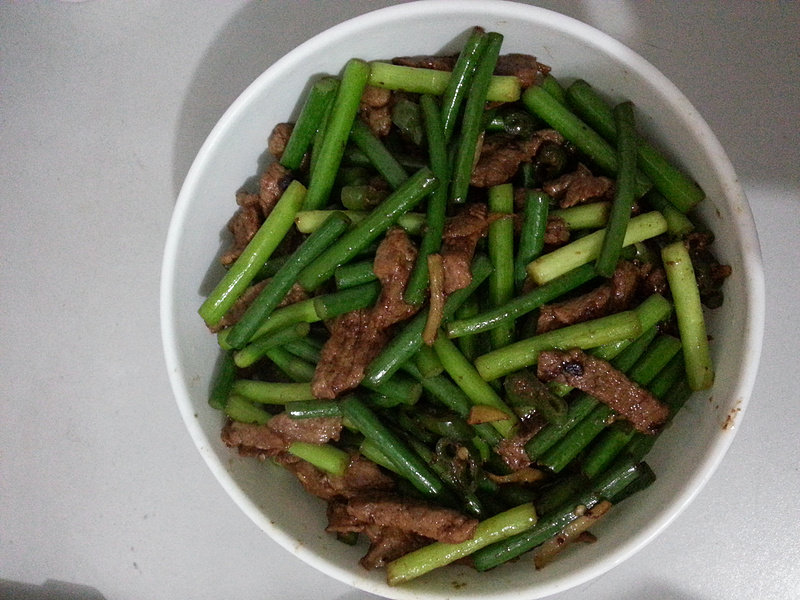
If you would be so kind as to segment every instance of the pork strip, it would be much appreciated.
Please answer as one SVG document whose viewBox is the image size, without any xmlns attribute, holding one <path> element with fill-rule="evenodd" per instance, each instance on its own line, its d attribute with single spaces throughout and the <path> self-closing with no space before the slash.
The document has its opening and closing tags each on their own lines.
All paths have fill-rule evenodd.
<svg viewBox="0 0 800 600">
<path fill-rule="evenodd" d="M 585 353 L 578 348 L 567 351 L 555 350 L 544 351 L 539 354 L 537 372 L 538 377 L 545 382 L 554 381 L 574 387 L 588 393 L 607 405 L 619 415 L 632 423 L 635 428 L 642 433 L 651 434 L 658 432 L 668 418 L 669 408 L 649 392 L 635 383 L 608 362 Z"/>
<path fill-rule="evenodd" d="M 316 398 L 333 399 L 343 392 L 358 386 L 363 378 L 366 367 L 374 359 L 391 337 L 391 326 L 413 315 L 419 309 L 403 301 L 403 295 L 417 255 L 417 250 L 405 232 L 399 228 L 392 228 L 378 247 L 372 268 L 381 283 L 381 293 L 376 303 L 372 308 L 353 311 L 337 317 L 330 325 L 330 336 L 323 347 L 312 383 L 312 391 Z"/>
<path fill-rule="evenodd" d="M 542 186 L 543 191 L 558 201 L 561 208 L 566 208 L 594 201 L 605 200 L 612 200 L 614 192 L 614 182 L 605 176 L 594 176 L 586 166 L 579 164 L 575 171 L 565 174 L 553 180 L 547 182 Z"/>
<path fill-rule="evenodd" d="M 285 452 L 275 456 L 275 461 L 294 474 L 307 492 L 329 502 L 336 502 L 371 493 L 380 492 L 391 492 L 395 487 L 395 483 L 390 477 L 383 473 L 377 465 L 357 454 L 351 455 L 350 461 L 343 476 L 339 476 L 324 472 L 306 461 Z"/>
<path fill-rule="evenodd" d="M 226 446 L 239 449 L 240 454 L 251 456 L 275 456 L 287 450 L 291 443 L 297 441 L 315 444 L 321 444 L 338 440 L 342 427 L 341 417 L 325 417 L 302 419 L 293 419 L 285 413 L 281 413 L 271 418 L 267 424 L 261 425 L 230 421 L 222 429 L 221 437 Z"/>
<path fill-rule="evenodd" d="M 488 207 L 484 204 L 477 203 L 467 205 L 456 215 L 447 219 L 444 230 L 440 253 L 442 257 L 444 276 L 444 293 L 447 295 L 470 284 L 472 280 L 471 265 L 478 241 L 488 232 L 489 218 Z"/>
</svg>

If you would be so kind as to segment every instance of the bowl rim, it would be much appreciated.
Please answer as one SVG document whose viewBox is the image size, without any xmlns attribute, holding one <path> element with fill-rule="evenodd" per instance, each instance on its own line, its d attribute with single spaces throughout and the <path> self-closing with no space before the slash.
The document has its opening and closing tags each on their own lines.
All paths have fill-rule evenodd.
<svg viewBox="0 0 800 600">
<path fill-rule="evenodd" d="M 418 0 L 373 10 L 339 23 L 313 36 L 274 62 L 243 91 L 222 115 L 206 138 L 187 173 L 177 199 L 168 230 L 161 267 L 160 310 L 162 345 L 171 387 L 184 424 L 210 470 L 241 510 L 276 542 L 314 568 L 347 584 L 371 593 L 400 598 L 419 598 L 418 591 L 402 588 L 389 588 L 331 563 L 303 546 L 298 547 L 295 540 L 265 519 L 262 510 L 244 492 L 210 448 L 212 442 L 196 418 L 184 371 L 179 361 L 177 329 L 174 318 L 176 265 L 181 239 L 181 228 L 191 207 L 199 174 L 205 170 L 219 139 L 266 82 L 296 62 L 355 30 L 405 16 L 409 14 L 473 13 L 477 7 L 488 14 L 526 13 L 530 18 L 548 22 L 547 26 L 602 46 L 604 51 L 650 79 L 681 112 L 683 118 L 702 133 L 702 148 L 711 158 L 729 199 L 737 208 L 731 211 L 734 230 L 751 251 L 742 253 L 742 265 L 748 275 L 744 283 L 747 310 L 745 340 L 750 358 L 739 375 L 735 392 L 739 400 L 739 413 L 727 435 L 716 436 L 709 444 L 704 461 L 683 484 L 669 510 L 647 524 L 602 558 L 571 576 L 568 581 L 557 581 L 527 588 L 539 598 L 582 584 L 608 571 L 639 551 L 675 520 L 701 491 L 719 465 L 732 442 L 753 390 L 762 347 L 765 313 L 765 289 L 760 247 L 752 213 L 731 163 L 721 145 L 705 121 L 681 91 L 652 64 L 616 39 L 592 26 L 566 15 L 547 9 L 505 0 Z M 426 591 L 426 597 L 450 597 L 453 590 L 448 588 L 441 594 Z M 494 594 L 499 598 L 518 596 L 521 591 Z M 467 588 L 460 598 L 485 597 L 471 594 Z"/>
</svg>

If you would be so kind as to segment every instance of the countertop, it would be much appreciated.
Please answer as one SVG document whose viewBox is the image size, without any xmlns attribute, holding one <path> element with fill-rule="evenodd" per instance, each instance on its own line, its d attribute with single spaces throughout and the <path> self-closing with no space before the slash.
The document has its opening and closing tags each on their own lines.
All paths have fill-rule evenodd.
<svg viewBox="0 0 800 600">
<path fill-rule="evenodd" d="M 368 597 L 310 569 L 273 542 L 246 517 L 220 487 L 194 447 L 174 402 L 162 356 L 159 321 L 159 277 L 165 237 L 176 196 L 196 152 L 223 111 L 258 74 L 300 42 L 342 20 L 391 3 L 384 1 L 320 2 L 153 0 L 89 0 L 85 2 L 0 2 L 0 366 L 0 598 L 44 599 L 307 598 L 350 600 Z M 695 501 L 646 549 L 601 577 L 555 599 L 794 600 L 800 596 L 800 449 L 797 375 L 800 232 L 800 93 L 800 2 L 660 2 L 551 0 L 536 3 L 581 19 L 620 39 L 670 77 L 704 116 L 729 154 L 751 203 L 762 246 L 766 274 L 767 316 L 762 360 L 752 399 L 725 460 Z"/>
</svg>

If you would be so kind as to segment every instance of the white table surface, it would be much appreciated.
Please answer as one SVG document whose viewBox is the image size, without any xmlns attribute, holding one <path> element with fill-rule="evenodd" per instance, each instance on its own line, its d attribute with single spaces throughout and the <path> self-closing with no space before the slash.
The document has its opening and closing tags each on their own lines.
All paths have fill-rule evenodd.
<svg viewBox="0 0 800 600">
<path fill-rule="evenodd" d="M 192 444 L 174 403 L 162 357 L 159 323 L 160 261 L 172 208 L 189 165 L 211 127 L 240 92 L 273 61 L 305 39 L 346 18 L 389 4 L 385 1 L 325 2 L 142 0 L 91 0 L 84 2 L 0 2 L 0 457 L 0 598 L 46 599 L 307 598 L 353 600 L 367 596 L 317 573 L 280 548 L 245 517 L 216 482 Z M 538 4 L 575 16 L 615 36 L 653 63 L 684 91 L 716 133 L 735 166 L 752 205 L 762 244 L 768 290 L 766 336 L 755 392 L 730 451 L 718 471 L 690 507 L 644 551 L 597 580 L 560 595 L 556 599 L 797 599 L 800 595 L 800 396 L 797 383 L 800 222 L 800 87 L 800 2 L 654 2 L 549 0 Z"/>
</svg>

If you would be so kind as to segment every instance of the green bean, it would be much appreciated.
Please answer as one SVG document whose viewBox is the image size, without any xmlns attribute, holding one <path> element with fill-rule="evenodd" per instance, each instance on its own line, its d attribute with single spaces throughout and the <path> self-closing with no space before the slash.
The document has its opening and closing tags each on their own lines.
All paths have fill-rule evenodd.
<svg viewBox="0 0 800 600">
<path fill-rule="evenodd" d="M 481 343 L 485 341 L 477 334 L 468 333 L 457 338 L 457 344 L 462 353 L 471 361 L 489 348 Z M 455 323 L 467 319 L 471 319 L 480 314 L 481 306 L 480 300 L 476 294 L 468 298 L 456 313 L 455 318 L 451 323 Z M 448 337 L 455 337 L 451 336 L 448 331 Z M 450 325 L 449 323 L 446 328 L 449 329 Z"/>
<path fill-rule="evenodd" d="M 453 505 L 449 492 L 441 481 L 421 458 L 410 450 L 391 430 L 382 423 L 375 413 L 360 400 L 354 396 L 350 396 L 343 399 L 340 404 L 344 415 L 366 438 L 376 444 L 397 471 L 425 496 L 445 500 L 445 504 Z"/>
<path fill-rule="evenodd" d="M 491 425 L 504 437 L 508 437 L 511 433 L 513 426 L 517 420 L 512 410 L 508 407 L 494 390 L 479 374 L 474 367 L 460 352 L 453 342 L 441 334 L 435 341 L 433 346 L 444 368 L 453 380 L 464 392 L 470 399 L 473 405 L 485 405 L 496 409 L 510 416 L 507 419 L 492 421 Z"/>
<path fill-rule="evenodd" d="M 540 87 L 560 103 L 563 104 L 567 104 L 567 98 L 566 91 L 561 84 L 552 74 L 548 73 L 543 79 L 540 85 Z"/>
<path fill-rule="evenodd" d="M 222 352 L 218 361 L 217 368 L 209 395 L 208 403 L 212 407 L 218 410 L 223 410 L 230 394 L 230 391 L 237 374 L 236 366 L 231 351 Z"/>
<path fill-rule="evenodd" d="M 423 310 L 408 322 L 387 344 L 380 353 L 368 366 L 365 373 L 364 381 L 375 384 L 379 383 L 390 377 L 417 352 L 423 343 L 422 335 L 427 319 L 427 310 Z M 443 311 L 443 317 L 444 321 L 450 318 L 454 313 L 488 276 L 492 269 L 491 263 L 486 256 L 478 254 L 471 265 L 472 281 L 468 286 L 451 294 L 446 301 Z"/>
<path fill-rule="evenodd" d="M 519 317 L 532 311 L 589 281 L 596 276 L 593 265 L 584 264 L 546 283 L 512 299 L 503 305 L 486 311 L 472 317 L 454 320 L 445 325 L 445 329 L 449 337 L 454 338 L 490 330 L 502 323 L 511 322 Z"/>
<path fill-rule="evenodd" d="M 395 466 L 393 462 L 389 459 L 376 442 L 369 438 L 365 438 L 361 443 L 359 447 L 359 451 L 362 456 L 391 472 L 402 476 L 402 474 Z"/>
<path fill-rule="evenodd" d="M 672 304 L 661 295 L 656 293 L 649 296 L 636 307 L 633 309 L 639 317 L 642 324 L 642 330 L 647 331 L 654 327 L 658 324 L 667 320 L 672 311 Z M 614 359 L 629 346 L 635 341 L 633 340 L 623 340 L 606 345 L 600 346 L 593 351 L 593 354 L 599 358 L 610 360 Z M 631 366 L 623 366 L 619 369 L 625 371 Z"/>
<path fill-rule="evenodd" d="M 453 168 L 449 201 L 462 204 L 466 199 L 476 155 L 478 150 L 478 140 L 482 130 L 482 117 L 487 97 L 487 90 L 496 64 L 503 38 L 502 34 L 491 32 L 486 35 L 487 44 L 483 54 L 476 65 L 468 93 L 465 100 L 464 111 L 461 124 L 460 136 Z"/>
<path fill-rule="evenodd" d="M 290 255 L 285 255 L 281 256 L 273 256 L 268 259 L 261 268 L 256 276 L 253 280 L 255 282 L 274 276 L 277 272 L 285 263 L 288 259 Z"/>
<path fill-rule="evenodd" d="M 480 356 L 475 361 L 475 368 L 484 380 L 489 381 L 536 363 L 540 352 L 547 349 L 576 347 L 584 349 L 591 348 L 622 339 L 633 339 L 641 333 L 641 323 L 637 314 L 630 310 L 564 327 L 522 340 Z"/>
<path fill-rule="evenodd" d="M 286 405 L 285 411 L 291 417 L 295 419 L 341 417 L 342 413 L 340 403 L 335 400 L 318 400 L 305 400 L 292 402 Z"/>
<path fill-rule="evenodd" d="M 283 193 L 273 209 L 241 254 L 231 266 L 222 279 L 205 300 L 198 311 L 208 326 L 216 325 L 246 289 L 291 227 L 296 213 L 303 203 L 306 191 L 302 184 L 296 180 L 291 182 Z"/>
<path fill-rule="evenodd" d="M 300 322 L 274 331 L 259 337 L 233 353 L 234 361 L 239 368 L 249 367 L 265 356 L 270 349 L 281 346 L 288 341 L 302 337 L 308 334 L 309 330 L 309 324 L 305 322 Z"/>
<path fill-rule="evenodd" d="M 431 346 L 423 344 L 413 358 L 413 360 L 419 370 L 422 377 L 425 378 L 433 377 L 442 374 L 443 367 L 436 353 Z"/>
<path fill-rule="evenodd" d="M 432 190 L 428 200 L 427 211 L 427 222 L 419 248 L 418 255 L 404 293 L 404 300 L 416 307 L 424 301 L 429 278 L 427 256 L 439 250 L 444 229 L 448 189 L 450 178 L 450 169 L 439 110 L 432 96 L 422 95 L 420 101 L 428 146 L 431 168 L 438 181 L 436 187 Z"/>
<path fill-rule="evenodd" d="M 381 88 L 438 96 L 443 94 L 451 77 L 451 72 L 424 68 L 403 66 L 378 61 L 370 63 L 370 69 L 369 84 Z M 486 94 L 487 101 L 494 102 L 513 102 L 519 100 L 521 87 L 519 79 L 514 76 L 492 76 Z"/>
<path fill-rule="evenodd" d="M 471 32 L 464 46 L 460 52 L 446 86 L 442 93 L 442 101 L 441 122 L 444 142 L 448 142 L 453 133 L 462 104 L 470 86 L 476 64 L 485 51 L 487 40 L 484 30 L 476 27 Z"/>
<path fill-rule="evenodd" d="M 303 209 L 319 209 L 326 205 L 340 165 L 345 145 L 356 117 L 362 94 L 370 74 L 369 64 L 359 59 L 351 59 L 345 65 L 338 90 L 328 118 L 317 161 L 313 169 Z"/>
<path fill-rule="evenodd" d="M 391 118 L 392 122 L 400 132 L 403 138 L 408 141 L 417 146 L 422 146 L 425 138 L 425 135 L 420 107 L 418 103 L 406 97 L 401 97 L 395 99 L 391 109 Z"/>
<path fill-rule="evenodd" d="M 284 404 L 296 401 L 315 399 L 308 382 L 300 383 L 286 383 L 239 379 L 233 385 L 231 393 L 260 404 Z"/>
<path fill-rule="evenodd" d="M 685 214 L 680 211 L 672 204 L 660 193 L 655 189 L 651 189 L 643 198 L 644 202 L 653 209 L 661 212 L 667 223 L 667 229 L 670 234 L 675 237 L 682 237 L 694 230 L 695 226 L 691 219 Z"/>
<path fill-rule="evenodd" d="M 685 359 L 687 376 L 690 387 L 695 391 L 711 388 L 714 380 L 714 368 L 710 354 L 705 322 L 698 288 L 690 256 L 686 247 L 681 240 L 665 246 L 661 252 L 669 286 L 672 293 L 676 316 Z"/>
<path fill-rule="evenodd" d="M 282 348 L 297 357 L 302 359 L 308 363 L 315 364 L 320 361 L 321 352 L 324 342 L 312 337 L 308 336 L 303 338 L 286 343 Z"/>
<path fill-rule="evenodd" d="M 561 531 L 581 514 L 576 508 L 580 506 L 589 509 L 602 500 L 616 496 L 627 487 L 652 470 L 644 463 L 636 463 L 630 460 L 617 462 L 600 480 L 591 483 L 586 490 L 551 513 L 545 515 L 531 528 L 473 553 L 473 565 L 479 571 L 486 571 L 518 556 L 534 548 Z"/>
<path fill-rule="evenodd" d="M 309 291 L 315 290 L 332 276 L 337 266 L 349 261 L 396 222 L 400 215 L 407 212 L 423 199 L 433 188 L 437 180 L 428 168 L 423 168 L 404 182 L 400 187 L 361 221 L 337 240 L 300 273 L 298 280 L 302 287 Z"/>
<path fill-rule="evenodd" d="M 540 285 L 578 266 L 595 260 L 599 254 L 607 229 L 602 229 L 573 241 L 537 258 L 527 265 L 528 273 L 535 282 Z M 652 238 L 666 232 L 667 224 L 663 216 L 657 210 L 647 213 L 641 214 L 629 220 L 622 246 L 626 246 Z"/>
<path fill-rule="evenodd" d="M 514 283 L 516 291 L 520 292 L 527 277 L 527 265 L 540 255 L 544 246 L 545 235 L 547 224 L 550 198 L 545 192 L 530 190 L 526 190 L 522 222 L 517 252 L 514 259 Z"/>
<path fill-rule="evenodd" d="M 523 408 L 530 412 L 534 410 L 549 423 L 563 424 L 568 416 L 568 404 L 563 397 L 551 392 L 547 387 L 539 381 L 535 373 L 527 369 L 522 369 L 506 377 L 503 383 L 503 388 L 509 403 L 515 408 Z"/>
<path fill-rule="evenodd" d="M 330 121 L 330 116 L 333 109 L 334 102 L 330 102 L 327 106 L 321 121 L 313 138 L 312 143 L 309 161 L 308 178 L 312 178 L 319 167 L 320 163 L 320 159 L 323 155 L 324 142 Z"/>
<path fill-rule="evenodd" d="M 295 224 L 299 232 L 308 234 L 313 233 L 329 218 L 332 213 L 339 212 L 345 215 L 352 223 L 356 224 L 361 222 L 370 215 L 370 211 L 352 210 L 312 210 L 310 211 L 298 211 L 295 220 Z M 404 229 L 408 233 L 412 235 L 418 235 L 422 233 L 426 225 L 426 219 L 425 214 L 412 212 L 408 212 L 400 215 L 397 219 L 397 225 Z M 360 249 L 359 252 L 363 251 L 365 249 Z"/>
<path fill-rule="evenodd" d="M 338 80 L 331 77 L 323 77 L 314 84 L 308 94 L 305 102 L 295 123 L 280 160 L 281 164 L 288 169 L 295 170 L 299 168 L 308 149 L 311 145 L 314 137 L 322 121 L 325 117 L 328 107 L 334 99 L 339 86 Z"/>
<path fill-rule="evenodd" d="M 619 166 L 615 150 L 605 139 L 585 123 L 566 106 L 557 100 L 541 87 L 533 85 L 526 89 L 522 96 L 523 102 L 528 109 L 558 131 L 605 172 L 610 175 L 616 175 Z M 643 195 L 651 186 L 649 180 L 637 172 L 636 183 L 636 197 Z"/>
<path fill-rule="evenodd" d="M 558 473 L 566 467 L 610 422 L 614 412 L 608 405 L 597 402 L 587 416 L 578 423 L 555 445 L 536 461 L 537 463 L 548 468 L 552 473 Z"/>
<path fill-rule="evenodd" d="M 315 444 L 299 441 L 295 441 L 290 443 L 287 449 L 289 453 L 308 462 L 324 472 L 337 476 L 343 476 L 350 462 L 350 456 L 347 452 L 329 444 Z"/>
<path fill-rule="evenodd" d="M 380 293 L 380 286 L 378 282 L 371 282 L 336 292 L 315 297 L 311 299 L 313 303 L 315 312 L 319 320 L 328 320 L 351 311 L 372 306 Z"/>
<path fill-rule="evenodd" d="M 341 203 L 346 209 L 358 211 L 367 211 L 385 199 L 388 195 L 388 190 L 380 189 L 372 185 L 366 184 L 349 184 L 341 186 L 340 195 L 340 199 Z"/>
<path fill-rule="evenodd" d="M 285 349 L 285 345 L 282 347 L 275 347 L 266 351 L 265 355 L 276 367 L 293 381 L 298 382 L 311 382 L 315 371 L 314 365 L 294 355 Z"/>
<path fill-rule="evenodd" d="M 300 323 L 312 323 L 320 320 L 314 305 L 316 299 L 312 298 L 294 303 L 277 309 L 262 323 L 252 337 L 253 342 L 262 337 L 279 330 Z M 226 350 L 231 350 L 232 348 L 227 342 L 227 335 L 231 329 L 225 329 L 218 333 L 218 339 L 220 347 Z"/>
<path fill-rule="evenodd" d="M 224 409 L 225 414 L 233 420 L 244 423 L 250 423 L 260 425 L 266 425 L 272 416 L 269 412 L 257 406 L 251 401 L 240 396 L 236 395 L 230 395 Z"/>
<path fill-rule="evenodd" d="M 323 225 L 307 238 L 292 254 L 291 259 L 284 264 L 262 290 L 231 330 L 227 338 L 227 343 L 234 348 L 240 348 L 249 342 L 261 323 L 267 318 L 283 299 L 294 283 L 300 271 L 320 254 L 347 229 L 351 221 L 340 212 L 334 212 L 326 220 Z"/>
<path fill-rule="evenodd" d="M 489 277 L 489 297 L 491 304 L 495 307 L 503 306 L 512 299 L 514 292 L 514 256 L 513 187 L 511 183 L 490 187 L 488 200 L 489 210 L 497 215 L 506 215 L 491 222 L 488 229 L 488 253 L 494 269 Z M 513 320 L 493 328 L 490 333 L 493 347 L 498 348 L 506 345 L 513 340 L 515 330 Z"/>
<path fill-rule="evenodd" d="M 379 173 L 393 189 L 397 189 L 409 176 L 403 167 L 375 134 L 369 128 L 361 119 L 355 119 L 350 132 L 350 138 L 355 144 L 369 159 L 371 163 Z"/>
<path fill-rule="evenodd" d="M 405 376 L 401 373 L 396 373 L 391 377 L 377 384 L 367 381 L 362 381 L 362 386 L 392 400 L 394 404 L 400 403 L 407 405 L 412 405 L 416 403 L 420 397 L 422 392 L 422 387 L 420 383 L 411 378 Z"/>
<path fill-rule="evenodd" d="M 611 277 L 616 269 L 622 249 L 634 201 L 634 193 L 636 161 L 635 117 L 632 103 L 624 102 L 614 107 L 614 121 L 618 132 L 617 139 L 618 170 L 615 192 L 610 214 L 601 246 L 595 265 L 598 274 L 605 277 Z"/>
<path fill-rule="evenodd" d="M 380 292 L 380 286 L 378 282 L 371 282 L 333 293 L 317 296 L 276 309 L 259 327 L 252 337 L 253 342 L 266 335 L 288 326 L 300 323 L 312 323 L 333 318 L 341 314 L 373 305 Z M 224 329 L 219 335 L 220 346 L 224 349 L 232 349 L 227 343 L 225 334 L 229 331 Z"/>
<path fill-rule="evenodd" d="M 367 261 L 354 262 L 342 265 L 336 268 L 334 272 L 334 279 L 339 290 L 345 289 L 377 280 L 376 276 L 373 269 L 374 260 L 365 260 Z"/>
<path fill-rule="evenodd" d="M 469 416 L 472 403 L 468 396 L 449 378 L 443 375 L 424 378 L 416 366 L 407 362 L 402 368 L 420 381 L 425 391 L 429 396 L 464 419 Z M 489 423 L 482 423 L 471 426 L 479 437 L 487 442 L 491 447 L 495 447 L 503 438 Z"/>
<path fill-rule="evenodd" d="M 557 209 L 550 212 L 550 216 L 561 218 L 571 230 L 596 229 L 604 227 L 607 223 L 611 205 L 609 202 L 601 201 L 578 205 L 564 209 Z"/>
<path fill-rule="evenodd" d="M 470 555 L 480 549 L 501 541 L 533 527 L 538 520 L 533 504 L 527 503 L 515 507 L 481 521 L 478 525 L 472 538 L 464 542 L 454 544 L 439 542 L 432 543 L 392 561 L 387 566 L 387 576 L 389 585 L 398 585 L 416 578 L 435 569 Z"/>
<path fill-rule="evenodd" d="M 686 212 L 702 200 L 705 195 L 699 186 L 673 165 L 657 150 L 637 135 L 638 164 L 641 169 L 653 183 L 656 188 L 681 212 Z M 617 137 L 617 131 L 613 117 L 612 111 L 602 98 L 584 80 L 576 80 L 567 89 L 567 98 L 570 105 L 587 123 L 607 139 L 613 142 Z"/>
</svg>

